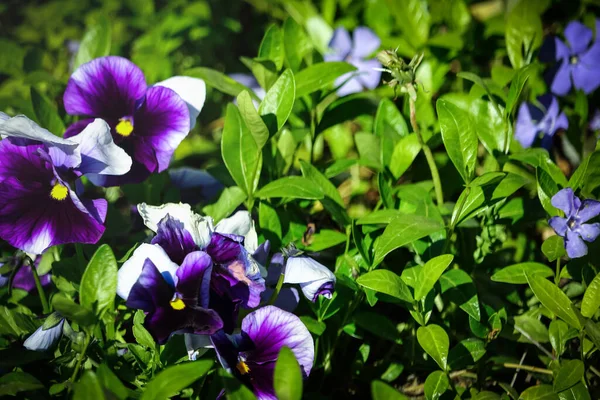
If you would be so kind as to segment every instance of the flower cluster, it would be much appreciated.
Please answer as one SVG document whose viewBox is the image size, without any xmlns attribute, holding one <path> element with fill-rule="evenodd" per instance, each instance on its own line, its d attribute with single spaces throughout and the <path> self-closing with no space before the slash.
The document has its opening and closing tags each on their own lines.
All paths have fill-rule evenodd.
<svg viewBox="0 0 600 400">
<path fill-rule="evenodd" d="M 248 211 L 240 211 L 215 225 L 211 218 L 195 214 L 189 205 L 172 203 L 159 206 L 151 206 L 144 203 L 138 206 L 138 210 L 147 228 L 155 233 L 149 243 L 141 244 L 119 270 L 117 294 L 125 300 L 128 307 L 142 310 L 146 313 L 145 326 L 159 344 L 164 344 L 174 334 L 185 334 L 190 358 L 194 358 L 196 349 L 207 346 L 214 347 L 223 366 L 252 388 L 260 399 L 274 398 L 272 381 L 275 362 L 280 349 L 287 345 L 294 353 L 307 376 L 310 371 L 314 356 L 313 338 L 298 317 L 275 306 L 266 306 L 250 313 L 242 320 L 241 333 L 235 333 L 240 309 L 254 310 L 261 305 L 261 294 L 266 290 L 265 279 L 267 272 L 262 264 L 267 262 L 270 245 L 268 241 L 259 245 L 254 224 Z M 298 284 L 309 300 L 315 301 L 319 295 L 331 298 L 335 281 L 333 273 L 321 264 L 295 250 L 286 251 L 288 258 L 285 268 L 276 270 L 285 277 L 281 282 Z"/>
</svg>

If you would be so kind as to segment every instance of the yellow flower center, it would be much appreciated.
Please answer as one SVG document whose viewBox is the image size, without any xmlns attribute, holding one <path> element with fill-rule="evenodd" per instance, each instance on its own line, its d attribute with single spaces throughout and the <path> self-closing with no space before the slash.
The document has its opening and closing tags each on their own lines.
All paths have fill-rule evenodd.
<svg viewBox="0 0 600 400">
<path fill-rule="evenodd" d="M 185 304 L 182 299 L 178 298 L 174 298 L 174 299 L 170 301 L 170 303 L 171 307 L 175 310 L 182 310 L 185 308 Z"/>
<path fill-rule="evenodd" d="M 129 119 L 125 118 L 121 118 L 115 128 L 117 133 L 122 136 L 126 137 L 130 136 L 134 129 L 133 125 Z"/>
<path fill-rule="evenodd" d="M 236 366 L 237 370 L 243 375 L 248 374 L 250 371 L 250 369 L 247 364 L 243 361 L 239 361 Z"/>
<path fill-rule="evenodd" d="M 66 198 L 68 194 L 68 188 L 60 183 L 56 183 L 51 190 L 50 195 L 53 199 L 61 201 L 66 199 Z"/>
</svg>

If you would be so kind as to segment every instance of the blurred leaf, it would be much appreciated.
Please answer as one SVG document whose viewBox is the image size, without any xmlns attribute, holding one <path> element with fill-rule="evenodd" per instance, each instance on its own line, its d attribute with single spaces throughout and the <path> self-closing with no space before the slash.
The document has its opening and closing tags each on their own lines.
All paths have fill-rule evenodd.
<svg viewBox="0 0 600 400">
<path fill-rule="evenodd" d="M 401 29 L 409 43 L 417 50 L 421 48 L 426 43 L 429 36 L 430 22 L 430 15 L 425 1 L 421 0 L 407 0 L 403 1 L 387 0 L 389 13 L 393 15 L 397 22 L 397 26 Z"/>
<path fill-rule="evenodd" d="M 600 306 L 600 274 L 598 274 L 592 281 L 588 286 L 585 292 L 581 305 L 581 313 L 584 317 L 591 318 L 593 317 Z"/>
<path fill-rule="evenodd" d="M 449 379 L 445 373 L 441 371 L 433 371 L 426 379 L 424 385 L 424 392 L 426 400 L 436 400 L 440 399 L 442 395 L 449 389 L 450 385 Z"/>
<path fill-rule="evenodd" d="M 383 293 L 409 303 L 414 301 L 413 297 L 409 289 L 399 276 L 388 270 L 376 270 L 367 273 L 357 278 L 356 282 L 363 287 L 374 290 L 378 292 Z"/>
<path fill-rule="evenodd" d="M 94 26 L 89 27 L 81 41 L 79 48 L 74 60 L 73 67 L 75 71 L 79 66 L 96 58 L 106 56 L 110 54 L 111 44 L 111 31 L 110 22 L 107 17 L 101 16 Z"/>
<path fill-rule="evenodd" d="M 321 201 L 324 207 L 338 223 L 345 226 L 350 223 L 350 219 L 346 211 L 345 205 L 337 188 L 325 176 L 309 163 L 301 159 L 300 163 L 303 176 L 310 180 L 322 190 L 325 196 Z"/>
<path fill-rule="evenodd" d="M 225 395 L 228 400 L 256 400 L 256 397 L 251 390 L 234 377 L 228 373 L 223 369 L 219 369 L 218 372 L 223 384 L 225 391 Z"/>
<path fill-rule="evenodd" d="M 355 71 L 356 67 L 345 62 L 324 62 L 311 65 L 297 73 L 295 77 L 296 83 L 296 97 L 301 97 L 322 89 L 325 89 L 331 87 L 337 78 L 345 74 Z"/>
<path fill-rule="evenodd" d="M 448 360 L 449 338 L 443 328 L 432 323 L 431 325 L 419 327 L 417 331 L 417 340 L 426 353 L 433 358 L 442 370 L 446 371 Z"/>
<path fill-rule="evenodd" d="M 256 100 L 261 100 L 256 97 L 256 94 L 247 87 L 224 74 L 218 71 L 209 68 L 200 67 L 185 71 L 184 75 L 197 78 L 203 79 L 207 85 L 212 87 L 226 94 L 233 96 L 238 96 L 243 90 L 248 91 L 251 96 Z"/>
<path fill-rule="evenodd" d="M 425 297 L 433 288 L 435 284 L 440 278 L 445 270 L 452 262 L 454 256 L 450 254 L 446 254 L 431 259 L 423 266 L 419 268 L 419 275 L 415 282 L 414 291 L 414 299 L 418 301 Z"/>
<path fill-rule="evenodd" d="M 491 281 L 516 284 L 523 284 L 527 283 L 526 274 L 535 275 L 545 278 L 554 276 L 553 270 L 549 267 L 543 264 L 535 262 L 527 262 L 516 264 L 503 268 L 492 275 Z"/>
<path fill-rule="evenodd" d="M 284 47 L 282 30 L 275 25 L 270 25 L 267 29 L 259 48 L 258 58 L 273 61 L 278 72 L 282 68 L 284 59 Z"/>
<path fill-rule="evenodd" d="M 301 320 L 310 332 L 315 335 L 318 336 L 322 335 L 326 328 L 326 324 L 322 321 L 319 321 L 309 316 L 300 316 Z"/>
<path fill-rule="evenodd" d="M 388 317 L 373 312 L 365 311 L 357 312 L 354 316 L 354 321 L 357 326 L 377 336 L 390 341 L 401 343 L 400 334 L 395 326 Z"/>
<path fill-rule="evenodd" d="M 552 386 L 543 384 L 538 386 L 533 386 L 529 388 L 522 392 L 519 398 L 521 400 L 558 400 L 558 395 L 554 393 Z"/>
<path fill-rule="evenodd" d="M 293 352 L 288 347 L 283 346 L 280 351 L 276 363 L 275 368 L 273 385 L 278 399 L 283 400 L 299 400 L 302 398 L 303 380 L 300 366 Z"/>
<path fill-rule="evenodd" d="M 114 373 L 106 364 L 101 364 L 96 371 L 97 377 L 100 382 L 102 386 L 111 392 L 115 395 L 117 399 L 121 400 L 125 400 L 129 395 L 129 391 L 124 385 L 121 381 Z"/>
<path fill-rule="evenodd" d="M 390 169 L 396 177 L 391 165 L 395 160 L 398 164 L 400 160 L 396 160 L 395 147 L 400 140 L 408 135 L 408 128 L 405 119 L 392 101 L 384 98 L 379 104 L 375 118 L 374 132 L 381 140 L 381 161 L 384 166 L 390 165 Z M 407 168 L 416 156 L 416 154 L 408 164 Z M 403 154 L 397 156 L 407 156 Z M 414 149 L 414 143 L 411 149 Z M 414 151 L 409 153 L 411 155 Z"/>
<path fill-rule="evenodd" d="M 228 216 L 246 200 L 246 195 L 243 190 L 236 186 L 232 186 L 224 189 L 219 198 L 215 203 L 208 205 L 203 208 L 203 213 L 212 217 L 215 223 Z"/>
<path fill-rule="evenodd" d="M 98 249 L 88 264 L 81 281 L 80 292 L 80 302 L 82 306 L 94 311 L 97 316 L 101 316 L 106 310 L 111 311 L 114 307 L 114 300 L 116 295 L 117 283 L 117 275 L 118 269 L 116 260 L 111 248 L 107 245 L 102 245 Z"/>
<path fill-rule="evenodd" d="M 323 191 L 318 187 L 317 187 L 307 178 L 295 176 L 288 176 L 271 182 L 259 189 L 255 194 L 257 198 L 289 198 L 312 199 L 322 199 L 324 195 Z"/>
<path fill-rule="evenodd" d="M 553 235 L 555 236 L 551 236 L 543 242 L 541 247 L 543 254 L 547 257 L 550 262 L 552 262 L 566 255 L 566 252 L 563 238 L 557 235 Z"/>
<path fill-rule="evenodd" d="M 285 54 L 288 65 L 291 70 L 295 72 L 299 70 L 300 66 L 305 55 L 309 53 L 312 47 L 304 29 L 292 18 L 288 17 L 284 22 L 283 27 L 283 39 L 285 50 Z"/>
<path fill-rule="evenodd" d="M 523 89 L 527 81 L 533 72 L 535 72 L 535 64 L 530 64 L 518 69 L 515 75 L 512 80 L 509 91 L 508 98 L 506 104 L 505 113 L 507 116 L 511 115 Z"/>
<path fill-rule="evenodd" d="M 380 158 L 381 150 L 381 142 L 376 136 L 370 133 L 361 132 L 354 135 L 356 146 L 360 156 L 361 163 L 377 171 L 382 170 L 381 157 Z"/>
<path fill-rule="evenodd" d="M 542 22 L 540 16 L 547 7 L 549 2 L 545 0 L 539 1 L 518 0 L 509 11 L 506 18 L 506 47 L 508 55 L 512 65 L 516 70 L 529 64 L 534 51 L 541 45 L 543 38 Z"/>
<path fill-rule="evenodd" d="M 40 126 L 57 136 L 62 137 L 65 131 L 65 126 L 54 104 L 34 87 L 32 86 L 30 90 L 33 111 Z"/>
<path fill-rule="evenodd" d="M 389 385 L 381 381 L 373 380 L 371 383 L 371 394 L 373 400 L 408 400 L 408 398 Z"/>
<path fill-rule="evenodd" d="M 93 325 L 96 320 L 93 313 L 89 310 L 79 305 L 62 293 L 58 293 L 52 297 L 52 304 L 53 308 L 66 318 L 74 321 L 83 326 Z"/>
<path fill-rule="evenodd" d="M 292 110 L 296 95 L 296 86 L 294 76 L 291 70 L 287 69 L 281 75 L 266 94 L 260 106 L 258 111 L 268 128 L 271 135 L 273 135 L 281 129 L 287 120 Z"/>
<path fill-rule="evenodd" d="M 443 296 L 458 306 L 470 316 L 476 320 L 480 321 L 480 310 L 479 301 L 476 288 L 471 278 L 464 270 L 458 269 L 451 269 L 442 275 L 439 280 L 440 285 Z"/>
<path fill-rule="evenodd" d="M 529 285 L 537 298 L 546 308 L 572 326 L 578 329 L 582 328 L 581 324 L 570 300 L 565 294 L 553 284 L 543 277 L 527 272 L 525 276 Z"/>
<path fill-rule="evenodd" d="M 0 396 L 15 396 L 21 392 L 33 391 L 43 389 L 44 385 L 35 377 L 25 372 L 10 372 L 0 377 Z"/>
<path fill-rule="evenodd" d="M 583 383 L 580 382 L 568 389 L 558 393 L 558 398 L 561 400 L 591 400 L 590 394 Z"/>
<path fill-rule="evenodd" d="M 101 400 L 106 398 L 103 391 L 102 387 L 95 373 L 91 371 L 85 371 L 80 380 L 75 385 L 73 400 L 81 400 L 96 399 Z"/>
<path fill-rule="evenodd" d="M 572 360 L 562 360 L 560 368 L 557 373 L 554 380 L 554 391 L 558 393 L 571 387 L 578 383 L 582 380 L 585 371 L 585 367 L 582 361 L 574 359 Z"/>
<path fill-rule="evenodd" d="M 202 360 L 186 362 L 166 368 L 153 378 L 145 387 L 140 400 L 161 400 L 175 396 L 179 392 L 189 386 L 194 382 L 208 373 L 213 365 L 213 361 L 209 359 L 202 359 Z"/>
</svg>

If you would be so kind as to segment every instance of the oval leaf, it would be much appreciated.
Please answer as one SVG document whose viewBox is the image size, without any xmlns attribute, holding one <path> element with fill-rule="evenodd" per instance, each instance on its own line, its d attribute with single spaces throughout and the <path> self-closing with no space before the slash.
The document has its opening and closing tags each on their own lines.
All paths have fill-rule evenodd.
<svg viewBox="0 0 600 400">
<path fill-rule="evenodd" d="M 93 311 L 99 316 L 107 309 L 113 309 L 117 286 L 117 275 L 118 271 L 117 262 L 111 248 L 106 244 L 99 247 L 90 261 L 82 277 L 80 289 L 80 302 L 83 307 Z"/>
<path fill-rule="evenodd" d="M 523 284 L 527 283 L 526 273 L 539 276 L 545 278 L 554 276 L 553 270 L 547 266 L 543 264 L 535 262 L 524 262 L 506 267 L 498 271 L 492 275 L 491 280 L 497 282 L 519 284 Z"/>
<path fill-rule="evenodd" d="M 426 353 L 433 358 L 444 372 L 447 368 L 449 345 L 449 339 L 447 334 L 443 328 L 437 325 L 434 324 L 423 327 L 419 327 L 417 331 L 417 340 Z"/>
<path fill-rule="evenodd" d="M 255 193 L 256 197 L 261 198 L 288 198 L 311 199 L 322 199 L 324 195 L 323 191 L 309 179 L 303 177 L 293 176 L 289 176 L 270 182 Z"/>
<path fill-rule="evenodd" d="M 412 303 L 414 300 L 409 289 L 399 276 L 388 270 L 375 270 L 368 273 L 357 278 L 357 283 L 362 286 L 391 296 L 409 303 Z"/>
<path fill-rule="evenodd" d="M 213 365 L 213 361 L 208 359 L 204 359 L 196 361 L 187 362 L 169 367 L 165 369 L 146 385 L 140 400 L 161 400 L 173 397 L 179 392 L 189 386 L 207 373 Z"/>
<path fill-rule="evenodd" d="M 596 312 L 600 306 L 600 274 L 598 274 L 592 281 L 587 288 L 582 301 L 581 308 L 581 312 L 584 317 L 591 318 Z"/>
<path fill-rule="evenodd" d="M 527 272 L 526 277 L 529 285 L 537 298 L 545 307 L 570 325 L 578 329 L 581 329 L 581 324 L 570 300 L 566 294 L 546 279 L 538 275 L 533 275 Z"/>
<path fill-rule="evenodd" d="M 297 360 L 294 354 L 289 348 L 285 346 L 281 348 L 275 367 L 274 378 L 273 385 L 278 398 L 282 400 L 300 400 L 302 396 L 303 383 L 301 369 Z"/>
</svg>

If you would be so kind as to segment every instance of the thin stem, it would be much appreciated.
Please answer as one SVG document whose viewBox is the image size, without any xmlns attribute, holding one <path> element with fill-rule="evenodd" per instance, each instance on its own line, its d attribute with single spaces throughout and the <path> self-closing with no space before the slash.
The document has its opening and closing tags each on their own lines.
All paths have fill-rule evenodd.
<svg viewBox="0 0 600 400">
<path fill-rule="evenodd" d="M 461 214 L 467 199 L 470 193 L 470 185 L 465 190 L 465 196 L 460 195 L 459 202 L 455 207 L 457 212 L 454 212 L 453 210 L 451 223 L 448 229 L 447 234 L 446 240 L 442 254 L 445 254 L 447 251 L 456 225 Z M 456 215 L 457 220 L 455 222 L 454 217 Z"/>
<path fill-rule="evenodd" d="M 31 268 L 35 283 L 36 288 L 39 296 L 43 311 L 44 314 L 49 314 L 50 310 L 49 304 L 38 274 L 37 269 L 33 264 L 29 266 Z"/>
<path fill-rule="evenodd" d="M 284 273 L 283 270 L 279 277 L 277 282 L 276 287 L 268 302 L 268 305 L 273 305 L 275 302 L 282 288 L 284 281 Z"/>
<path fill-rule="evenodd" d="M 559 287 L 560 281 L 561 267 L 560 262 L 560 258 L 561 257 L 557 258 L 556 263 L 555 281 L 555 285 L 558 287 Z"/>
<path fill-rule="evenodd" d="M 506 368 L 514 369 L 523 370 L 531 372 L 545 374 L 549 375 L 553 375 L 552 371 L 547 369 L 530 366 L 526 365 L 511 363 L 503 363 L 502 366 Z"/>
<path fill-rule="evenodd" d="M 433 182 L 434 186 L 437 204 L 440 206 L 444 203 L 443 196 L 443 192 L 440 178 L 436 163 L 430 148 L 424 141 L 422 137 L 417 123 L 415 102 L 409 95 L 410 115 L 410 120 L 412 128 L 415 133 L 422 148 L 431 172 Z"/>
<path fill-rule="evenodd" d="M 84 344 L 81 352 L 78 359 L 74 370 L 72 375 L 70 379 L 71 382 L 74 382 L 83 363 L 83 361 L 86 355 L 87 349 L 90 343 L 91 339 L 91 335 L 86 331 L 85 335 Z"/>
</svg>

